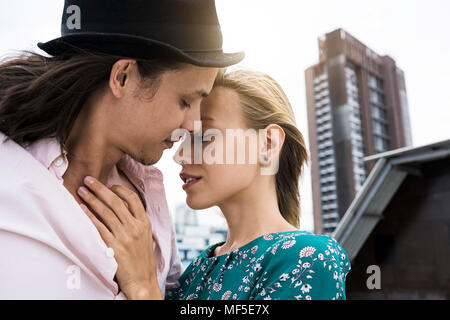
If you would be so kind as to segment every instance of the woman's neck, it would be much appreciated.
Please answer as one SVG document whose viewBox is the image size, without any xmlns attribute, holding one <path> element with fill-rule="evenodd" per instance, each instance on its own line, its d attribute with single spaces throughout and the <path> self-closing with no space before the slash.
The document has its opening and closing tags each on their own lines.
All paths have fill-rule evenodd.
<svg viewBox="0 0 450 320">
<path fill-rule="evenodd" d="M 238 194 L 218 205 L 225 217 L 228 227 L 228 234 L 226 242 L 221 246 L 216 248 L 215 253 L 217 255 L 223 254 L 232 251 L 265 234 L 270 233 L 298 230 L 286 221 L 281 214 L 278 207 L 277 198 L 275 189 L 264 187 L 261 184 L 259 187 L 255 186 L 249 189 L 241 191 Z"/>
</svg>

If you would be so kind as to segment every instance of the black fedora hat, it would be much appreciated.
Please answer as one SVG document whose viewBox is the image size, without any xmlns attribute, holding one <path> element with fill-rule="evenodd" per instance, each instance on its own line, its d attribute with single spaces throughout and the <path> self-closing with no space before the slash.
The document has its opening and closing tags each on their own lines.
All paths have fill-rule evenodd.
<svg viewBox="0 0 450 320">
<path fill-rule="evenodd" d="M 61 37 L 44 43 L 39 42 L 38 47 L 53 56 L 77 53 L 88 51 L 119 55 L 125 57 L 146 59 L 160 57 L 171 57 L 195 65 L 209 67 L 226 67 L 240 62 L 244 57 L 244 52 L 232 53 L 224 53 L 222 49 L 222 35 L 214 0 L 65 0 L 64 10 L 62 16 Z"/>
</svg>

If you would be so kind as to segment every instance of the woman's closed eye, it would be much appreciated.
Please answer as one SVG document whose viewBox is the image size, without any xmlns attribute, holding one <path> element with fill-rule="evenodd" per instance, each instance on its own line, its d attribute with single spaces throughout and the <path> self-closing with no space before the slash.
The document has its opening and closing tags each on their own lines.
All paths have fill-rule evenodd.
<svg viewBox="0 0 450 320">
<path fill-rule="evenodd" d="M 192 145 L 193 143 L 194 145 L 195 141 L 200 141 L 203 143 L 209 143 L 215 140 L 216 135 L 214 134 L 205 134 L 207 135 L 197 133 L 195 134 L 190 134 L 187 138 L 188 140 L 189 138 Z"/>
<path fill-rule="evenodd" d="M 202 142 L 204 143 L 208 143 L 214 141 L 215 137 L 215 135 L 213 134 L 208 134 L 206 135 L 202 135 Z"/>
</svg>

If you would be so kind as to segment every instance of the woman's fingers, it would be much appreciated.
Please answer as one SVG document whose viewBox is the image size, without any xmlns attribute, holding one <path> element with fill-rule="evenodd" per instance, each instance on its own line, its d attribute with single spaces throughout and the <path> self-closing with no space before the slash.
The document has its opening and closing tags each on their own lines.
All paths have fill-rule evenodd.
<svg viewBox="0 0 450 320">
<path fill-rule="evenodd" d="M 139 197 L 136 193 L 129 189 L 125 187 L 118 185 L 111 186 L 111 190 L 123 200 L 127 204 L 129 209 L 135 218 L 141 221 L 149 221 L 149 220 L 144 207 Z"/>
<path fill-rule="evenodd" d="M 121 229 L 122 223 L 113 211 L 112 211 L 101 201 L 93 194 L 83 186 L 78 189 L 78 193 L 80 196 L 93 210 L 101 218 L 108 229 L 111 230 L 114 235 L 119 235 L 122 230 Z"/>
<path fill-rule="evenodd" d="M 131 216 L 130 216 L 129 212 L 121 198 L 119 197 L 113 192 L 99 181 L 96 179 L 88 176 L 84 180 L 85 185 L 95 194 L 97 201 L 95 204 L 99 207 L 105 206 L 111 210 L 119 219 L 123 224 L 129 224 Z M 92 207 L 96 211 L 97 213 L 97 208 Z M 102 201 L 97 200 L 99 199 Z"/>
<path fill-rule="evenodd" d="M 87 208 L 82 207 L 98 229 L 106 243 L 109 247 L 113 248 L 115 253 L 114 257 L 118 263 L 118 267 L 116 273 L 117 280 L 123 292 L 128 296 L 134 296 L 135 291 L 143 284 L 147 284 L 157 282 L 156 269 L 153 247 L 152 227 L 143 205 L 138 195 L 133 191 L 118 185 L 113 186 L 109 189 L 97 180 L 84 181 L 92 192 L 91 192 L 84 187 L 80 188 L 85 192 L 79 192 L 82 199 L 89 205 L 92 212 Z M 97 220 L 93 213 L 98 214 L 99 218 Z M 104 225 L 98 220 L 105 219 Z M 107 228 L 112 229 L 112 233 Z M 126 222 L 122 224 L 121 220 Z"/>
<path fill-rule="evenodd" d="M 84 204 L 80 204 L 80 206 L 93 223 L 99 232 L 102 238 L 107 246 L 110 247 L 113 245 L 114 237 L 113 235 L 105 225 L 100 221 L 97 218 Z"/>
</svg>

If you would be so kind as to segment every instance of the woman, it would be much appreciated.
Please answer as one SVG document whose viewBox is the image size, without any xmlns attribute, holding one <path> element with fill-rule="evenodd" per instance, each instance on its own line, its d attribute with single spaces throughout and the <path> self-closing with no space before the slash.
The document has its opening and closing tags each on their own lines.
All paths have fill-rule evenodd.
<svg viewBox="0 0 450 320">
<path fill-rule="evenodd" d="M 332 238 L 298 230 L 300 213 L 298 181 L 308 157 L 303 137 L 296 126 L 293 112 L 288 100 L 280 86 L 270 77 L 262 73 L 250 71 L 235 71 L 218 77 L 211 93 L 202 105 L 203 155 L 203 163 L 193 161 L 192 152 L 181 151 L 175 160 L 182 165 L 181 177 L 186 183 L 182 186 L 187 195 L 186 203 L 193 209 L 203 209 L 217 205 L 221 210 L 227 222 L 229 230 L 226 241 L 207 247 L 187 268 L 179 280 L 179 285 L 168 292 L 166 298 L 175 299 L 345 299 L 345 278 L 350 269 L 350 262 L 343 248 Z M 155 269 L 148 254 L 142 253 L 142 259 L 134 259 L 119 249 L 118 264 L 127 265 L 129 278 L 139 278 L 136 263 Z M 256 149 L 250 144 L 236 148 L 235 144 L 219 143 L 237 133 L 258 131 Z M 149 294 L 158 290 L 152 271 L 149 276 L 142 275 L 142 298 L 155 298 Z M 214 143 L 214 147 L 209 155 L 217 160 L 219 154 L 231 155 L 235 162 L 206 161 L 206 148 Z M 137 202 L 121 196 L 136 217 L 142 209 Z M 90 211 L 84 208 L 101 232 L 106 233 L 105 228 Z M 236 151 L 244 154 L 247 160 L 253 157 L 258 161 L 238 163 Z M 104 198 L 114 197 L 103 189 Z M 100 192 L 91 186 L 91 190 L 99 196 Z M 215 131 L 214 140 L 207 135 Z M 270 167 L 269 174 L 260 174 Z M 127 210 L 120 215 L 132 215 Z M 111 236 L 108 244 L 112 247 Z M 122 190 L 118 195 L 125 195 Z"/>
</svg>

